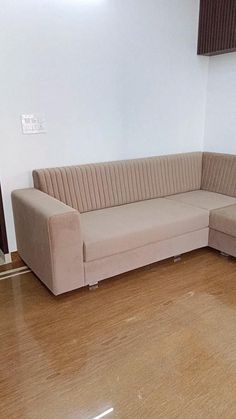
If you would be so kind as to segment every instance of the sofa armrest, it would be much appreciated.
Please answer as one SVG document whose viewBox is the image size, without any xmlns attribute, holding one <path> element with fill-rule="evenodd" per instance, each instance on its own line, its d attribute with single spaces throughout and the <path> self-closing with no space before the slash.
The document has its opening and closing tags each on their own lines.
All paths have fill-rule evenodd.
<svg viewBox="0 0 236 419">
<path fill-rule="evenodd" d="M 80 213 L 56 199 L 34 188 L 18 190 L 12 192 L 12 201 L 18 252 L 25 262 L 47 287 L 56 295 L 84 286 L 83 245 L 81 234 L 80 219 Z"/>
</svg>

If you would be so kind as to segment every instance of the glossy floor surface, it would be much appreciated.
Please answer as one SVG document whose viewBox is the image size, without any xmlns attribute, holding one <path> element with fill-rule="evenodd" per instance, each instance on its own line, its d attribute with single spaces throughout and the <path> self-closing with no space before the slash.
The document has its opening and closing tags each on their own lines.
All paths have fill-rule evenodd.
<svg viewBox="0 0 236 419">
<path fill-rule="evenodd" d="M 96 291 L 82 290 L 59 297 L 53 297 L 41 283 L 30 273 L 0 281 L 0 418 L 55 419 L 89 419 L 97 417 L 113 418 L 165 418 L 197 419 L 216 418 L 236 418 L 236 260 L 225 258 L 212 250 L 204 249 L 184 256 L 180 262 L 165 261 L 102 283 Z"/>
</svg>

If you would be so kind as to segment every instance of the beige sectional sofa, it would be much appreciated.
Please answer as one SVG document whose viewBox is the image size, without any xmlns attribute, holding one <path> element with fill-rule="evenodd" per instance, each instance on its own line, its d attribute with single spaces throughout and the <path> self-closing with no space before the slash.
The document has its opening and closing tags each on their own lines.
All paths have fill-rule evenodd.
<svg viewBox="0 0 236 419">
<path fill-rule="evenodd" d="M 88 285 L 93 285 L 106 278 L 176 255 L 209 245 L 214 248 L 236 256 L 236 156 L 210 153 L 194 152 L 190 153 L 78 166 L 37 170 L 33 171 L 34 188 L 14 191 L 12 197 L 18 252 L 24 261 L 47 287 L 56 295 Z"/>
</svg>

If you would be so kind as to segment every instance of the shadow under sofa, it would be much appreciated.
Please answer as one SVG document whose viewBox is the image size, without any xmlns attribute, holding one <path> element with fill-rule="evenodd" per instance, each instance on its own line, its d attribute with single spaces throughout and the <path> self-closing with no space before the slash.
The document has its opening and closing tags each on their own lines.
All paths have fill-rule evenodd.
<svg viewBox="0 0 236 419">
<path fill-rule="evenodd" d="M 12 200 L 18 251 L 22 259 L 48 288 L 56 295 L 88 285 L 93 285 L 106 278 L 177 255 L 210 245 L 214 248 L 236 256 L 236 156 L 223 154 L 194 152 L 173 155 L 77 166 L 35 170 L 33 173 L 34 187 L 12 192 Z"/>
</svg>

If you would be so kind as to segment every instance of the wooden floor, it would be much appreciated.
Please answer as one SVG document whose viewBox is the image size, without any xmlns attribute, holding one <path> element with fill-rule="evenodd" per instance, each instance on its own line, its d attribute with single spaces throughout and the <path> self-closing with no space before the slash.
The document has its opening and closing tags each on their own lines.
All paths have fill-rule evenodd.
<svg viewBox="0 0 236 419">
<path fill-rule="evenodd" d="M 30 273 L 0 281 L 0 418 L 55 419 L 90 419 L 107 412 L 106 418 L 136 419 L 179 418 L 183 419 L 236 418 L 236 260 L 225 258 L 211 250 L 203 249 L 184 256 L 181 262 L 174 264 L 172 260 L 162 262 L 102 283 L 97 291 L 82 290 L 59 297 L 53 297 L 41 283 Z"/>
</svg>

